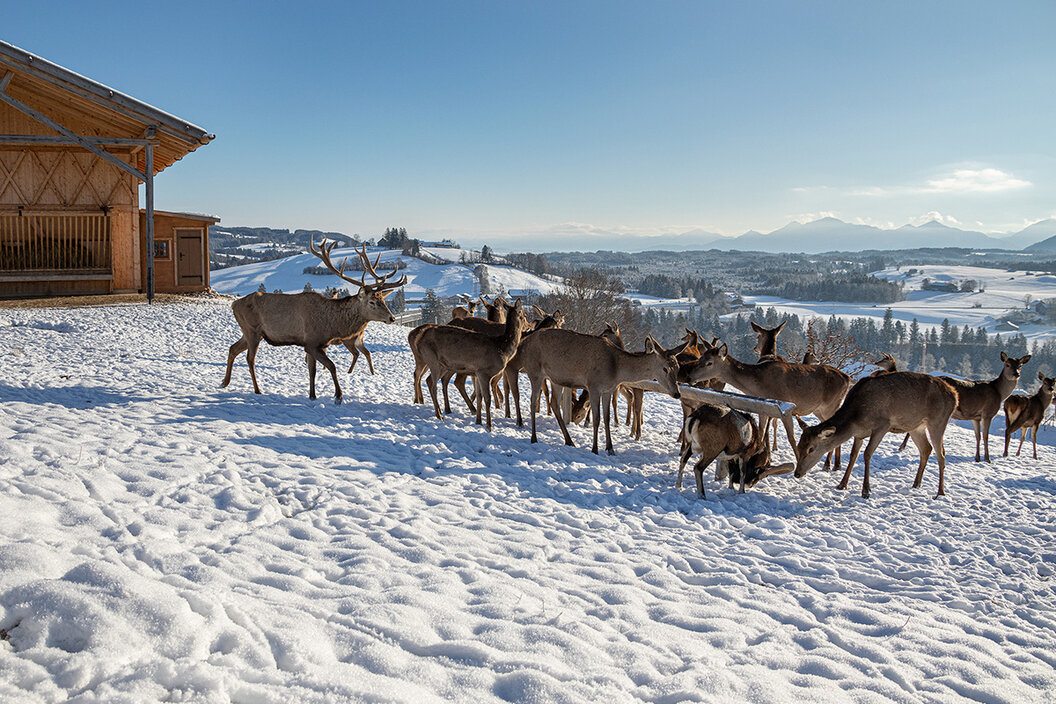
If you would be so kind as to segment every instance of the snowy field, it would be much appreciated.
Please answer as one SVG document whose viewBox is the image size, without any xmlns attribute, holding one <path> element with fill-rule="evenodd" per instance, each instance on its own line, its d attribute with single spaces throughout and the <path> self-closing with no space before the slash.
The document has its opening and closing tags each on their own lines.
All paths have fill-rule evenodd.
<svg viewBox="0 0 1056 704">
<path fill-rule="evenodd" d="M 211 287 L 222 293 L 241 296 L 256 291 L 262 283 L 268 291 L 280 290 L 289 293 L 300 292 L 308 281 L 317 292 L 329 287 L 347 288 L 351 285 L 332 275 L 310 275 L 302 273 L 305 268 L 323 266 L 321 261 L 311 254 L 306 253 L 281 259 L 211 271 Z M 404 288 L 407 298 L 422 298 L 430 288 L 443 298 L 460 294 L 474 295 L 480 291 L 478 279 L 474 272 L 474 266 L 456 264 L 444 265 L 427 264 L 419 259 L 403 255 L 397 250 L 375 250 L 370 253 L 373 260 L 380 253 L 382 262 L 401 260 L 408 266 L 402 272 L 408 276 L 408 283 Z M 521 270 L 505 266 L 486 265 L 492 288 L 500 286 L 507 291 L 531 290 L 546 293 L 557 290 L 558 284 Z M 331 255 L 333 263 L 339 267 L 345 257 L 358 262 L 354 249 L 334 249 Z M 461 250 L 433 248 L 428 252 L 439 253 L 456 259 Z M 358 279 L 363 272 L 349 271 L 350 277 Z"/>
<path fill-rule="evenodd" d="M 966 324 L 973 328 L 982 327 L 992 334 L 997 332 L 998 318 L 1012 310 L 1023 309 L 1025 296 L 1030 295 L 1034 302 L 1056 297 L 1056 275 L 1013 272 L 979 267 L 924 265 L 915 267 L 903 267 L 899 270 L 889 269 L 872 273 L 879 278 L 904 283 L 907 300 L 889 304 L 856 304 L 836 302 L 802 302 L 770 296 L 744 296 L 745 302 L 806 318 L 820 316 L 827 318 L 832 315 L 849 320 L 858 317 L 873 318 L 880 324 L 889 306 L 894 318 L 908 324 L 915 318 L 923 328 L 938 327 L 944 318 L 960 328 Z M 985 289 L 981 292 L 951 293 L 921 290 L 923 278 L 929 278 L 934 282 L 959 282 L 973 278 Z M 1043 340 L 1056 338 L 1056 328 L 1050 325 L 1023 325 L 1020 330 L 1029 340 Z M 907 273 L 909 268 L 917 268 L 917 273 L 911 276 Z"/>
<path fill-rule="evenodd" d="M 930 462 L 923 491 L 910 490 L 916 460 L 886 439 L 875 457 L 872 499 L 836 489 L 837 477 L 816 469 L 803 480 L 775 477 L 744 496 L 708 481 L 706 501 L 673 488 L 678 409 L 672 399 L 649 399 L 642 444 L 631 443 L 619 428 L 616 458 L 590 455 L 586 430 L 572 429 L 580 448 L 565 448 L 553 418 L 542 419 L 540 445 L 503 418 L 492 435 L 470 424 L 462 411 L 439 423 L 427 407 L 412 405 L 406 329 L 371 324 L 367 338 L 378 374 L 343 374 L 350 356 L 334 349 L 347 397 L 333 406 L 326 378 L 319 401 L 309 401 L 303 351 L 262 346 L 257 365 L 264 396 L 253 396 L 243 356 L 228 389 L 220 389 L 227 347 L 239 336 L 225 301 L 0 312 L 0 701 L 9 702 L 722 702 L 1051 702 L 1056 700 L 1056 455 L 1052 430 L 1043 433 L 1039 459 L 998 457 L 993 465 L 976 465 L 971 431 L 957 425 L 948 431 L 947 498 L 935 501 L 936 467 Z"/>
</svg>

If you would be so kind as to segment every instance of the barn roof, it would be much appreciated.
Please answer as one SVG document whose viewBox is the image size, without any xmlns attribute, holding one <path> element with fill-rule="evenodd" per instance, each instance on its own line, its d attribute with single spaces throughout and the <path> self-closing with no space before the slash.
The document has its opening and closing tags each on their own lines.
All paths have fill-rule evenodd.
<svg viewBox="0 0 1056 704">
<path fill-rule="evenodd" d="M 62 124 L 70 122 L 89 125 L 93 137 L 121 138 L 142 138 L 149 127 L 156 127 L 156 145 L 154 152 L 154 173 L 159 172 L 192 151 L 214 139 L 215 135 L 196 125 L 1 40 L 0 41 L 0 81 L 10 71 L 11 76 L 5 89 L 6 93 Z M 41 124 L 39 134 L 50 135 L 53 131 Z M 138 168 L 144 169 L 141 156 Z"/>
</svg>

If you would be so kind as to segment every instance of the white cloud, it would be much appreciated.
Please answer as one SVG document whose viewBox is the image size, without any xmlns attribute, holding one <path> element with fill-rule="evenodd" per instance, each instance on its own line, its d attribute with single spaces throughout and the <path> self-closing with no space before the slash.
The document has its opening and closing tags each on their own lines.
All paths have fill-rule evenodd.
<svg viewBox="0 0 1056 704">
<path fill-rule="evenodd" d="M 953 216 L 943 214 L 936 211 L 932 211 L 923 215 L 911 218 L 909 222 L 914 225 L 921 225 L 932 221 L 936 221 L 942 224 L 955 227 L 962 227 L 961 223 Z"/>
<path fill-rule="evenodd" d="M 1010 174 L 994 168 L 984 168 L 982 169 L 959 169 L 950 174 L 929 181 L 919 192 L 928 193 L 991 193 L 1019 189 L 1031 186 L 1029 181 L 1016 178 Z"/>
</svg>

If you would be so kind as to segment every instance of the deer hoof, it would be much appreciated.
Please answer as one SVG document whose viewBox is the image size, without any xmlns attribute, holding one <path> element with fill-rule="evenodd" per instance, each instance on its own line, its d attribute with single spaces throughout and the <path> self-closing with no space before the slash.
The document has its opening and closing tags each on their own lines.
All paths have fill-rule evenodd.
<svg viewBox="0 0 1056 704">
<path fill-rule="evenodd" d="M 341 405 L 342 403 L 342 398 L 340 397 L 335 397 L 335 402 L 334 400 L 335 405 Z"/>
<path fill-rule="evenodd" d="M 608 448 L 607 450 L 607 454 L 610 456 L 615 456 L 616 454 L 614 450 L 615 449 Z"/>
</svg>

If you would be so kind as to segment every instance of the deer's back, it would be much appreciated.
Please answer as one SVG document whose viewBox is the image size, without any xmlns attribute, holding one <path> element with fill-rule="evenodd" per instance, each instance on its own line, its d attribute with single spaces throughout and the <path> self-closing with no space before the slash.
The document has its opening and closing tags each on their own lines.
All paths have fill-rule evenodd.
<svg viewBox="0 0 1056 704">
<path fill-rule="evenodd" d="M 981 419 L 985 415 L 996 414 L 1000 408 L 1003 400 L 999 382 L 980 380 L 965 380 L 948 377 L 941 377 L 948 383 L 956 389 L 958 395 L 957 418 L 966 420 Z M 1014 383 L 1008 392 L 1014 390 Z"/>
<path fill-rule="evenodd" d="M 948 420 L 957 406 L 957 392 L 942 379 L 928 375 L 909 372 L 893 372 L 888 374 L 864 378 L 851 390 L 837 414 L 840 422 L 851 422 L 864 428 L 876 426 L 889 426 L 891 430 L 903 432 L 919 428 L 929 420 Z"/>
<path fill-rule="evenodd" d="M 586 386 L 589 377 L 611 374 L 616 364 L 615 356 L 620 350 L 607 341 L 595 336 L 557 328 L 549 328 L 537 331 L 524 339 L 520 351 L 521 366 L 530 374 L 539 372 L 556 383 L 567 386 Z"/>
</svg>

